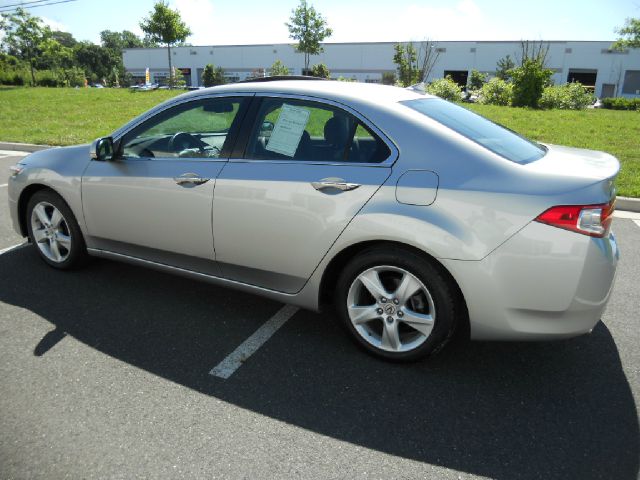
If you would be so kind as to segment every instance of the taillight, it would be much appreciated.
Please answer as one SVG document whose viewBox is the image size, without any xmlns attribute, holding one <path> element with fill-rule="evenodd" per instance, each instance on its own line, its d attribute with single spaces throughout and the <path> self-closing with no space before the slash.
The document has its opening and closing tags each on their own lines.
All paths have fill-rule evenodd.
<svg viewBox="0 0 640 480">
<path fill-rule="evenodd" d="M 536 218 L 536 221 L 560 228 L 595 237 L 605 237 L 609 232 L 615 208 L 615 200 L 612 200 L 609 204 L 585 205 L 565 205 L 552 207 L 544 212 Z"/>
</svg>

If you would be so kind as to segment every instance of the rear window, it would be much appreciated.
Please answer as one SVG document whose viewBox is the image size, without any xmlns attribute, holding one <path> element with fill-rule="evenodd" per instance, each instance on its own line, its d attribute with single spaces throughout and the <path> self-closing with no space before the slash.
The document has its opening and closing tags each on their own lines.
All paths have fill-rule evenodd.
<svg viewBox="0 0 640 480">
<path fill-rule="evenodd" d="M 466 109 L 441 99 L 429 98 L 404 101 L 400 103 L 413 109 L 459 133 L 497 154 L 515 163 L 524 164 L 537 160 L 545 155 L 546 151 L 544 147 L 529 140 L 512 131 Z"/>
</svg>

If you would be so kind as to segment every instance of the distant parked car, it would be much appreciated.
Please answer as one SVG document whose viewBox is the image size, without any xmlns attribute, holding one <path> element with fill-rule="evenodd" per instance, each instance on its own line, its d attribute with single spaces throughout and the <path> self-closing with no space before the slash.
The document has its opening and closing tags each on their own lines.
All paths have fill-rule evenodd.
<svg viewBox="0 0 640 480">
<path fill-rule="evenodd" d="M 8 187 L 11 216 L 17 233 L 28 237 L 44 262 L 57 269 L 77 268 L 87 255 L 127 261 L 237 289 L 315 310 L 331 305 L 355 342 L 369 352 L 388 359 L 410 361 L 438 350 L 459 328 L 475 339 L 538 340 L 565 338 L 589 332 L 597 324 L 609 298 L 618 260 L 615 236 L 610 232 L 619 162 L 607 153 L 534 143 L 459 106 L 419 92 L 379 85 L 328 81 L 283 80 L 239 83 L 186 93 L 161 104 L 93 144 L 47 150 L 29 155 L 13 168 Z"/>
</svg>

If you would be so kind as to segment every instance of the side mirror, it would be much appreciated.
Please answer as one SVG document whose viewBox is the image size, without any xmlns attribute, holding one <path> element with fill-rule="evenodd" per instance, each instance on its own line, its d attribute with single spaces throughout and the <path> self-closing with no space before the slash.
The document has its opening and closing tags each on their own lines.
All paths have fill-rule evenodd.
<svg viewBox="0 0 640 480">
<path fill-rule="evenodd" d="M 110 136 L 98 139 L 93 142 L 90 148 L 90 156 L 92 160 L 103 161 L 111 161 L 114 156 L 114 151 L 113 140 Z"/>
</svg>

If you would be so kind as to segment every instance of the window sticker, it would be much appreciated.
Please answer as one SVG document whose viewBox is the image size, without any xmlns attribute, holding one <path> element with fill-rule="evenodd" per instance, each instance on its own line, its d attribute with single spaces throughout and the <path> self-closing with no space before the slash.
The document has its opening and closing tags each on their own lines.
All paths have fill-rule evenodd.
<svg viewBox="0 0 640 480">
<path fill-rule="evenodd" d="M 271 151 L 290 157 L 294 156 L 309 119 L 310 112 L 304 108 L 283 104 L 282 108 L 265 149 Z"/>
</svg>

